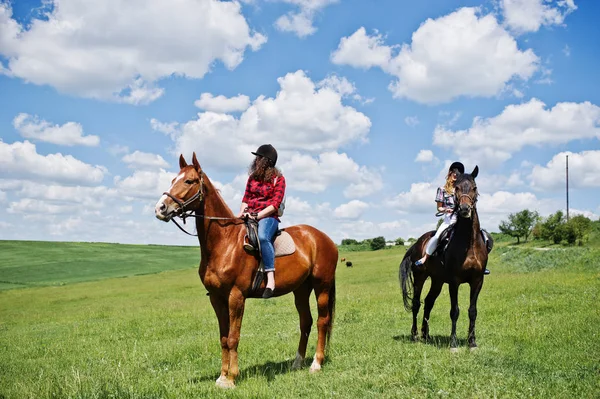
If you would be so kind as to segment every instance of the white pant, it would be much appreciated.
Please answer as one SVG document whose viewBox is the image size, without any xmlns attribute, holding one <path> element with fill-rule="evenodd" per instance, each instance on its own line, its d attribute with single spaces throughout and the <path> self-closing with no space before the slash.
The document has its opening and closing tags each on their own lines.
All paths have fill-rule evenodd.
<svg viewBox="0 0 600 399">
<path fill-rule="evenodd" d="M 450 226 L 457 222 L 457 216 L 454 212 L 454 214 L 446 214 L 442 223 L 438 228 L 435 235 L 429 241 L 426 248 L 426 252 L 428 255 L 432 255 L 436 248 L 438 243 L 439 238 L 443 231 Z"/>
</svg>

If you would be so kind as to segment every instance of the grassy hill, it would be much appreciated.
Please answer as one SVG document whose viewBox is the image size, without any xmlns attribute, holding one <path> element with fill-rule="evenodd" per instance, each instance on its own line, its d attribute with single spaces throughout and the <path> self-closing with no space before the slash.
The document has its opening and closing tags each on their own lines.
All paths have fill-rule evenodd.
<svg viewBox="0 0 600 399">
<path fill-rule="evenodd" d="M 0 290 L 23 287 L 56 285 L 118 277 L 157 273 L 163 271 L 197 267 L 199 262 L 199 247 L 189 247 L 140 245 L 128 245 L 101 243 L 51 242 L 22 241 L 0 241 L 0 251 L 2 258 L 0 265 Z"/>
<path fill-rule="evenodd" d="M 216 318 L 196 271 L 198 253 L 196 248 L 126 246 L 102 244 L 34 244 L 46 253 L 4 243 L 1 253 L 10 255 L 13 269 L 23 268 L 23 284 L 54 284 L 62 280 L 66 285 L 24 288 L 0 291 L 0 398 L 349 398 L 375 397 L 382 398 L 434 397 L 439 398 L 546 398 L 599 397 L 600 319 L 600 266 L 597 261 L 600 251 L 594 247 L 579 255 L 558 249 L 542 251 L 501 244 L 494 251 L 479 302 L 477 328 L 479 351 L 472 353 L 466 348 L 468 286 L 462 286 L 459 295 L 461 313 L 458 324 L 459 354 L 449 353 L 450 318 L 447 287 L 443 289 L 430 317 L 432 343 L 410 342 L 411 315 L 404 311 L 397 275 L 405 248 L 399 247 L 378 251 L 339 253 L 354 263 L 352 269 L 339 264 L 337 274 L 337 307 L 332 340 L 322 372 L 312 376 L 307 371 L 316 346 L 316 327 L 310 337 L 305 369 L 290 371 L 299 339 L 298 317 L 291 296 L 247 302 L 239 349 L 241 373 L 236 390 L 224 392 L 213 387 L 220 370 L 220 350 Z M 182 269 L 147 275 L 135 274 L 165 270 L 178 264 Z M 312 298 L 313 318 L 317 315 Z M 126 266 L 111 268 L 114 263 Z"/>
</svg>

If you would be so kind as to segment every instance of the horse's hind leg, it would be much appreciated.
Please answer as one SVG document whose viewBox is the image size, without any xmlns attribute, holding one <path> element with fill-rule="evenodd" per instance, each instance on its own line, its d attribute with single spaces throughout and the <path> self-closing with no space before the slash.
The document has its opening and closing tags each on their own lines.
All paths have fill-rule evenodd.
<svg viewBox="0 0 600 399">
<path fill-rule="evenodd" d="M 312 289 L 312 286 L 308 278 L 299 288 L 294 291 L 295 301 L 295 305 L 299 315 L 300 323 L 300 338 L 298 350 L 292 368 L 297 369 L 301 368 L 303 362 L 306 354 L 307 344 L 313 321 L 311 313 L 309 300 Z"/>
<path fill-rule="evenodd" d="M 421 302 L 420 300 L 423 286 L 427 276 L 414 275 L 412 306 L 413 322 L 411 330 L 411 334 L 413 341 L 418 341 L 419 337 L 418 334 L 417 323 L 417 319 L 418 313 L 420 309 Z"/>
<path fill-rule="evenodd" d="M 475 333 L 475 324 L 477 316 L 477 304 L 478 296 L 481 290 L 483 283 L 483 278 L 478 279 L 478 280 L 470 282 L 470 299 L 469 316 L 470 324 L 469 322 L 468 341 L 468 345 L 472 350 L 477 348 Z"/>
<path fill-rule="evenodd" d="M 330 293 L 334 288 L 334 282 L 327 284 L 320 282 L 315 285 L 315 293 L 317 302 L 318 312 L 317 326 L 318 332 L 317 346 L 315 356 L 310 368 L 310 373 L 319 371 L 324 360 L 324 352 L 328 334 L 332 320 L 332 315 L 330 311 Z M 334 296 L 335 293 L 331 292 Z"/>
<path fill-rule="evenodd" d="M 429 291 L 425 299 L 424 308 L 424 313 L 422 327 L 422 336 L 425 341 L 430 340 L 429 329 L 429 320 L 431 311 L 434 305 L 436 300 L 440 293 L 443 285 L 443 281 L 435 279 L 432 279 L 431 286 Z"/>
</svg>

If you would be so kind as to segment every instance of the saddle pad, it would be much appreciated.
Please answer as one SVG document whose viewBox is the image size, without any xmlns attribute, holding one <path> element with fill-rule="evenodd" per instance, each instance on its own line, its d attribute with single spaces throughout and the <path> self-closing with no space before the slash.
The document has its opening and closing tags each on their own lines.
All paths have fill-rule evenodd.
<svg viewBox="0 0 600 399">
<path fill-rule="evenodd" d="M 281 231 L 281 234 L 277 236 L 274 243 L 275 253 L 275 257 L 278 257 L 293 254 L 296 249 L 294 242 L 291 236 L 285 231 Z"/>
</svg>

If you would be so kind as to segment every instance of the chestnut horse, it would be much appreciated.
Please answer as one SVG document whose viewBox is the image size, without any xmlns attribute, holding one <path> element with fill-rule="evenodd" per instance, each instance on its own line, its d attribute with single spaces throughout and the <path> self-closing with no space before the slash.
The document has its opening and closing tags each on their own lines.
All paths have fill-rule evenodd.
<svg viewBox="0 0 600 399">
<path fill-rule="evenodd" d="M 246 230 L 245 223 L 234 215 L 201 167 L 194 152 L 192 159 L 192 164 L 188 165 L 181 154 L 179 161 L 181 170 L 155 207 L 155 214 L 158 219 L 168 222 L 175 216 L 189 214 L 196 219 L 196 228 L 201 251 L 199 275 L 210 296 L 210 301 L 218 319 L 222 352 L 222 363 L 220 376 L 215 385 L 224 388 L 232 388 L 239 373 L 238 362 L 238 346 L 246 298 L 260 298 L 265 288 L 264 281 L 257 292 L 251 292 L 251 286 L 260 262 L 257 257 L 246 252 L 243 248 L 243 240 Z M 320 370 L 324 359 L 324 351 L 331 334 L 335 305 L 335 274 L 338 257 L 337 247 L 326 234 L 308 225 L 297 225 L 285 229 L 294 240 L 297 249 L 293 254 L 275 258 L 275 297 L 294 292 L 295 304 L 300 320 L 300 340 L 293 368 L 300 368 L 305 357 L 308 339 L 313 322 L 309 302 L 310 292 L 315 291 L 318 310 L 317 328 L 318 336 L 315 356 L 310 369 L 311 373 Z"/>
<path fill-rule="evenodd" d="M 452 322 L 450 345 L 452 353 L 457 351 L 456 323 L 459 316 L 458 295 L 459 284 L 468 283 L 470 287 L 470 295 L 468 344 L 471 349 L 476 349 L 475 325 L 477 314 L 477 299 L 482 287 L 488 258 L 488 253 L 480 229 L 480 225 L 476 205 L 478 194 L 475 179 L 478 173 L 477 165 L 471 174 L 460 174 L 455 183 L 455 203 L 457 207 L 458 217 L 453 234 L 442 259 L 438 255 L 429 257 L 423 266 L 415 266 L 414 262 L 422 257 L 427 243 L 435 232 L 424 233 L 407 251 L 400 265 L 400 276 L 403 294 L 404 305 L 408 312 L 412 309 L 413 319 L 411 334 L 414 340 L 418 340 L 417 315 L 420 308 L 420 297 L 423 286 L 427 278 L 431 277 L 431 286 L 426 298 L 421 332 L 423 340 L 429 340 L 429 320 L 431 311 L 444 283 L 449 284 L 451 307 L 450 315 Z"/>
</svg>

